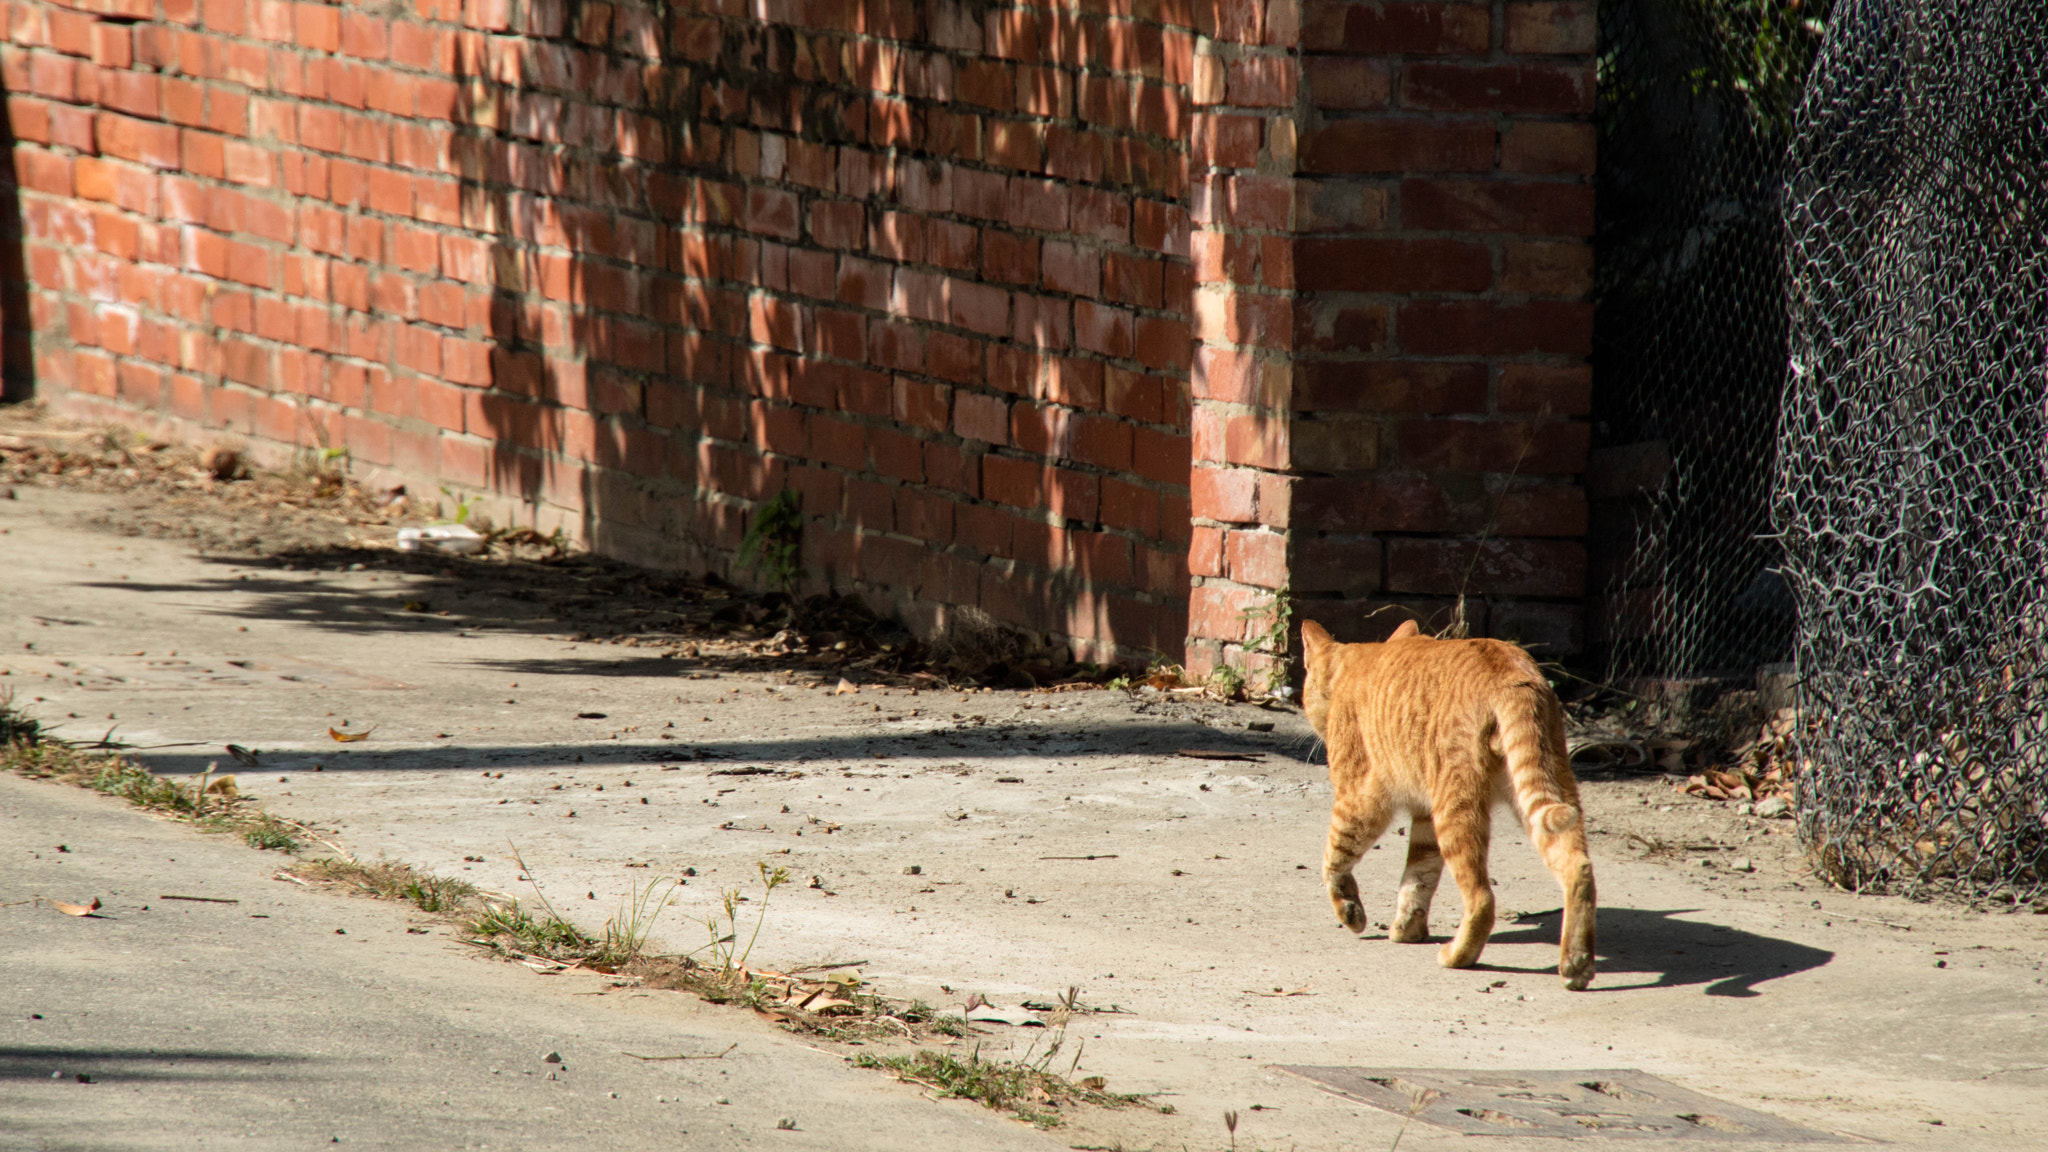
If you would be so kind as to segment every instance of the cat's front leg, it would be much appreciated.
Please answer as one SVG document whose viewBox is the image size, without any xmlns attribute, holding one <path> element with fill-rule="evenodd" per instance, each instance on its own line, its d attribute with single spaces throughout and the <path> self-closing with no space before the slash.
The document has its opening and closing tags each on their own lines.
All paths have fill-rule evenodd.
<svg viewBox="0 0 2048 1152">
<path fill-rule="evenodd" d="M 1324 875 L 1330 899 L 1340 922 L 1354 933 L 1362 933 L 1369 924 L 1362 906 L 1361 895 L 1353 870 L 1358 860 L 1382 835 L 1391 818 L 1391 807 L 1384 797 L 1368 794 L 1363 796 L 1340 797 L 1333 805 L 1324 863 Z"/>
<path fill-rule="evenodd" d="M 1439 964 L 1453 969 L 1475 966 L 1486 945 L 1495 920 L 1495 901 L 1488 872 L 1490 832 L 1487 808 L 1475 802 L 1449 811 L 1439 809 L 1436 822 L 1441 852 L 1464 900 L 1464 918 L 1455 937 L 1440 948 Z"/>
<path fill-rule="evenodd" d="M 1427 941 L 1429 911 L 1443 871 L 1444 861 L 1438 847 L 1433 821 L 1428 814 L 1414 816 L 1409 831 L 1409 848 L 1390 937 L 1393 942 L 1414 943 Z"/>
</svg>

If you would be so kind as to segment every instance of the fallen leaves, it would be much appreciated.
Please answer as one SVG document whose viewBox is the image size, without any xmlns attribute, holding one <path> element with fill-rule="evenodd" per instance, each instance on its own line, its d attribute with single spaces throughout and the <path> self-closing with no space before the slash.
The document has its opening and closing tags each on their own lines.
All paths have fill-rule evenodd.
<svg viewBox="0 0 2048 1152">
<path fill-rule="evenodd" d="M 1781 769 L 1775 768 L 1761 776 L 1750 773 L 1736 773 L 1712 769 L 1689 777 L 1679 790 L 1686 794 L 1719 801 L 1751 801 L 1791 791 L 1791 785 L 1782 778 Z"/>
<path fill-rule="evenodd" d="M 347 732 L 331 727 L 327 730 L 331 738 L 338 742 L 359 742 L 367 739 L 374 729 L 370 729 L 359 732 Z"/>
<path fill-rule="evenodd" d="M 101 901 L 96 897 L 87 905 L 81 905 L 52 900 L 47 902 L 55 909 L 67 915 L 75 917 L 91 917 L 102 907 Z"/>
</svg>

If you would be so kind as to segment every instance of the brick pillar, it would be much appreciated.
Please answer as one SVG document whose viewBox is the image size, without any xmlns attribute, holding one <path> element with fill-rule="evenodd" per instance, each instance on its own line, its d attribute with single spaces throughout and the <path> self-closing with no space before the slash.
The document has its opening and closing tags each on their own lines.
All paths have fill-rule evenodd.
<svg viewBox="0 0 2048 1152">
<path fill-rule="evenodd" d="M 1195 270 L 1197 280 L 1190 669 L 1229 663 L 1254 671 L 1278 658 L 1260 636 L 1283 589 L 1296 619 L 1317 618 L 1346 639 L 1375 639 L 1410 617 L 1434 631 L 1462 614 L 1472 634 L 1517 638 L 1554 657 L 1580 648 L 1586 504 L 1578 479 L 1587 453 L 1591 330 L 1594 4 L 1584 3 L 1305 3 L 1296 21 L 1271 4 L 1256 27 L 1203 44 L 1194 82 Z"/>
<path fill-rule="evenodd" d="M 1199 676 L 1227 663 L 1259 675 L 1279 660 L 1283 646 L 1257 642 L 1259 628 L 1270 625 L 1280 591 L 1288 584 L 1288 518 L 1293 422 L 1289 401 L 1297 322 L 1293 263 L 1299 144 L 1304 121 L 1299 0 L 1266 0 L 1262 3 L 1218 4 L 1213 34 L 1199 40 L 1191 90 L 1190 188 L 1196 353 L 1192 371 L 1191 586 L 1187 667 Z"/>
</svg>

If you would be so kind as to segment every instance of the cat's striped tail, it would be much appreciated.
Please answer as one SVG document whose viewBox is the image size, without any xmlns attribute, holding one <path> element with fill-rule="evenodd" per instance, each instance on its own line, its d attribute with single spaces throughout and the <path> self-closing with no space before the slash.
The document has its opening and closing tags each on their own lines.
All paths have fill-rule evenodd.
<svg viewBox="0 0 2048 1152">
<path fill-rule="evenodd" d="M 1542 684 L 1524 683 L 1510 686 L 1496 707 L 1496 723 L 1515 808 L 1531 831 L 1542 830 L 1554 835 L 1568 832 L 1580 822 L 1579 807 L 1560 777 L 1569 772 L 1561 711 L 1554 695 Z"/>
</svg>

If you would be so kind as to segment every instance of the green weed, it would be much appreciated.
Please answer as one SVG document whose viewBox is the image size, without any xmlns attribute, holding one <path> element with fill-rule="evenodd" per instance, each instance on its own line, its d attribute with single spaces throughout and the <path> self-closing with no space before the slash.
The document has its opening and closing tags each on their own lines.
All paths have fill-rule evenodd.
<svg viewBox="0 0 2048 1152">
<path fill-rule="evenodd" d="M 1270 695 L 1286 685 L 1291 676 L 1294 661 L 1290 655 L 1290 634 L 1293 609 L 1290 586 L 1283 584 L 1266 604 L 1247 609 L 1240 617 L 1245 623 L 1245 648 L 1247 652 L 1268 656 L 1270 660 L 1263 692 Z"/>
<path fill-rule="evenodd" d="M 886 1069 L 904 1081 L 925 1085 L 941 1096 L 974 1100 L 993 1110 L 1004 1111 L 1044 1129 L 1063 1123 L 1060 1107 L 1078 1102 L 1107 1107 L 1124 1107 L 1144 1103 L 1142 1096 L 1107 1092 L 1100 1077 L 1089 1077 L 1078 1083 L 1047 1068 L 1061 1047 L 1062 1038 L 1057 1036 L 1037 1062 L 1031 1059 L 1029 1050 L 1022 1060 L 984 1060 L 978 1047 L 963 1059 L 954 1053 L 925 1049 L 905 1054 L 885 1056 L 862 1052 L 852 1060 L 855 1067 Z"/>
<path fill-rule="evenodd" d="M 737 559 L 739 567 L 759 567 L 770 588 L 793 593 L 802 577 L 801 548 L 803 522 L 798 498 L 793 491 L 785 490 L 758 508 L 742 539 Z"/>
<path fill-rule="evenodd" d="M 273 850 L 296 854 L 301 845 L 290 826 L 267 813 L 261 813 L 257 819 L 242 830 L 243 839 L 252 847 L 262 850 Z"/>
</svg>

